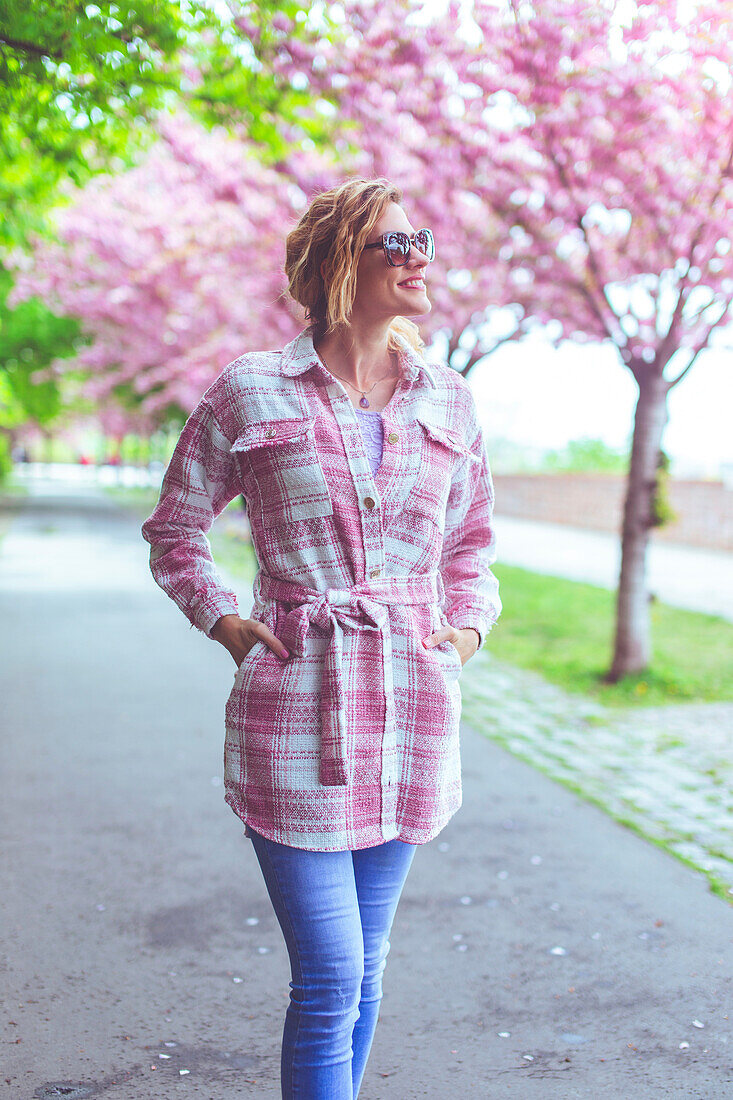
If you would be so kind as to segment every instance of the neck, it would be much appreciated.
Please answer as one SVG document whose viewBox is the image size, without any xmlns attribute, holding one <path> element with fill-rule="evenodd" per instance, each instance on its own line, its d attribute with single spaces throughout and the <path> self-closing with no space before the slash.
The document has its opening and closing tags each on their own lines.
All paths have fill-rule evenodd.
<svg viewBox="0 0 733 1100">
<path fill-rule="evenodd" d="M 382 379 L 393 377 L 393 366 L 388 344 L 389 321 L 376 325 L 361 325 L 357 322 L 343 328 L 323 338 L 316 347 L 316 351 L 323 359 L 326 365 L 361 391 L 365 391 Z"/>
</svg>

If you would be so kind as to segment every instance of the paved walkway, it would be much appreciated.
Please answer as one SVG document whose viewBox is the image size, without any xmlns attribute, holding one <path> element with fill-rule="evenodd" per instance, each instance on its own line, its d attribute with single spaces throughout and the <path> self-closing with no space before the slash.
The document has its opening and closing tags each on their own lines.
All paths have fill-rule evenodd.
<svg viewBox="0 0 733 1100">
<path fill-rule="evenodd" d="M 496 518 L 497 543 L 500 548 L 501 561 L 533 570 L 615 589 L 618 584 L 620 564 L 620 536 L 557 524 L 539 523 L 498 514 Z M 660 601 L 684 608 L 722 616 L 733 621 L 733 554 L 661 542 L 652 536 L 648 557 L 648 576 L 650 589 Z"/>
<path fill-rule="evenodd" d="M 288 992 L 287 953 L 250 845 L 221 795 L 223 707 L 234 670 L 228 654 L 193 630 L 150 579 L 138 522 L 107 500 L 39 497 L 22 502 L 0 552 L 0 690 L 3 700 L 0 897 L 4 929 L 3 1078 L 9 1100 L 65 1096 L 53 1085 L 83 1086 L 75 1095 L 122 1100 L 278 1098 L 279 1044 Z M 437 839 L 419 849 L 394 924 L 380 1021 L 360 1100 L 505 1100 L 689 1098 L 727 1100 L 733 1090 L 731 1017 L 733 908 L 712 894 L 701 876 L 464 723 L 462 733 L 464 804 Z M 509 706 L 523 677 L 503 680 L 502 710 Z M 578 724 L 568 731 L 579 744 L 588 730 Z M 556 724 L 570 725 L 561 699 Z M 464 677 L 467 712 L 474 689 Z M 515 731 L 527 718 L 520 700 Z"/>
<path fill-rule="evenodd" d="M 532 672 L 501 664 L 487 649 L 463 674 L 464 714 L 489 737 L 553 777 L 576 785 L 619 819 L 627 821 L 708 873 L 733 894 L 733 703 L 633 708 L 616 712 L 583 697 L 570 695 Z M 146 544 L 132 531 L 113 498 L 80 481 L 66 487 L 57 479 L 35 478 L 28 482 L 32 500 L 38 498 L 38 508 L 18 497 L 10 506 L 16 511 L 11 534 L 1 546 L 0 590 L 132 592 L 150 590 Z M 504 557 L 535 569 L 543 565 L 537 548 L 543 546 L 544 565 L 600 584 L 605 562 L 599 547 L 609 542 L 609 536 L 517 520 L 499 520 Z M 240 591 L 243 615 L 251 593 L 231 576 L 227 581 Z M 716 583 L 724 602 L 733 569 Z M 683 556 L 701 553 L 683 548 L 655 548 Z M 699 598 L 704 598 L 703 575 L 689 568 L 685 574 L 700 579 Z M 219 522 L 225 525 L 233 520 L 225 515 Z"/>
</svg>

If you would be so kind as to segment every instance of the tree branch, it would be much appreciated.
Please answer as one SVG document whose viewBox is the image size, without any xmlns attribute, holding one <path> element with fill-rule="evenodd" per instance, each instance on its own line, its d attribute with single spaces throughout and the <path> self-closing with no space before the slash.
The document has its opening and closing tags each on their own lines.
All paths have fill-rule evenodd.
<svg viewBox="0 0 733 1100">
<path fill-rule="evenodd" d="M 669 327 L 658 348 L 658 357 L 666 362 L 671 346 L 675 342 L 683 308 L 687 297 L 684 293 L 689 287 L 689 272 L 694 262 L 694 254 L 705 227 L 704 223 L 701 223 L 693 237 L 687 258 L 688 266 L 687 272 L 680 279 L 678 297 L 674 312 Z M 727 163 L 721 169 L 717 186 L 710 203 L 711 208 L 721 193 L 724 180 L 730 173 L 733 162 L 733 145 L 728 156 Z M 692 360 L 683 373 L 671 385 L 675 385 L 692 364 Z"/>
<path fill-rule="evenodd" d="M 64 55 L 60 49 L 50 49 L 31 42 L 18 39 L 14 39 L 0 34 L 0 45 L 4 45 L 18 51 L 32 54 L 39 57 L 50 57 L 55 59 L 59 59 Z"/>
<path fill-rule="evenodd" d="M 498 348 L 509 342 L 519 339 L 521 333 L 519 328 L 514 332 L 504 337 L 497 339 L 493 346 L 489 350 L 484 349 L 472 352 L 467 362 L 460 372 L 464 379 L 476 363 L 496 352 Z"/>
<path fill-rule="evenodd" d="M 600 275 L 600 270 L 585 227 L 582 223 L 582 215 L 575 197 L 572 185 L 563 165 L 558 160 L 555 152 L 554 145 L 556 138 L 554 127 L 550 126 L 548 130 L 551 141 L 549 145 L 545 145 L 546 154 L 556 173 L 558 180 L 573 204 L 575 221 L 583 236 L 588 251 L 588 262 L 587 266 L 593 281 L 595 289 L 599 297 L 608 308 L 612 316 L 619 321 L 607 298 Z M 585 284 L 580 284 L 583 288 L 584 296 L 601 324 L 608 337 L 614 344 L 618 344 L 617 338 L 612 332 L 600 304 Z"/>
<path fill-rule="evenodd" d="M 719 319 L 709 327 L 703 339 L 694 347 L 692 356 L 689 362 L 676 378 L 669 381 L 667 385 L 667 392 L 679 383 L 692 366 L 700 352 L 706 348 L 709 342 L 710 337 L 730 308 L 733 301 L 733 295 L 730 295 Z"/>
</svg>

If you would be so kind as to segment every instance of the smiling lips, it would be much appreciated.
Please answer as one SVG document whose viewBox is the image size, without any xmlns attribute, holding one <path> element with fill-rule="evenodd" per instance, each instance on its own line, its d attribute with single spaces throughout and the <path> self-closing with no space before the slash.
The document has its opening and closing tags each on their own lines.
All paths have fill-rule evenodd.
<svg viewBox="0 0 733 1100">
<path fill-rule="evenodd" d="M 422 278 L 416 278 L 399 283 L 398 286 L 410 288 L 415 289 L 424 289 L 425 283 Z"/>
</svg>

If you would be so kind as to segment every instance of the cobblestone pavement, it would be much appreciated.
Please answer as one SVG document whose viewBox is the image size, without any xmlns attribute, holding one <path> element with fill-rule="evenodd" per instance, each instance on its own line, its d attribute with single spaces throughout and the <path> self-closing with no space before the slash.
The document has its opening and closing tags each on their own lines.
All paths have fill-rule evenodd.
<svg viewBox="0 0 733 1100">
<path fill-rule="evenodd" d="M 477 730 L 549 775 L 570 785 L 614 815 L 716 879 L 733 895 L 733 703 L 712 703 L 612 709 L 580 695 L 569 694 L 532 671 L 504 664 L 484 649 L 461 676 L 465 718 Z"/>
</svg>

